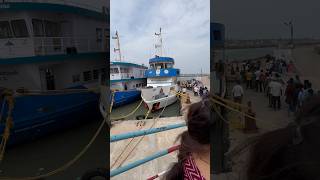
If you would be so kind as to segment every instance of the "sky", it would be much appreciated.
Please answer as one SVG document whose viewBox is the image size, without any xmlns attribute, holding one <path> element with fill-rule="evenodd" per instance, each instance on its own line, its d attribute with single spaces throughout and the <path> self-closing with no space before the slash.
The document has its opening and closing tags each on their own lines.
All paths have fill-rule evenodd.
<svg viewBox="0 0 320 180">
<path fill-rule="evenodd" d="M 290 38 L 290 29 L 282 23 L 293 19 L 294 29 L 294 34 L 296 38 L 302 38 L 311 37 L 320 38 L 320 25 L 319 21 L 320 13 L 320 0 L 244 0 L 213 0 L 212 9 L 213 21 L 225 24 L 226 30 L 226 38 L 245 39 L 268 38 Z"/>
<path fill-rule="evenodd" d="M 119 32 L 121 52 L 125 60 L 131 62 L 148 65 L 149 59 L 153 57 L 155 52 L 154 48 L 155 40 L 154 32 L 159 32 L 159 28 L 162 27 L 163 45 L 163 56 L 168 56 L 175 59 L 175 67 L 180 69 L 181 74 L 196 73 L 200 73 L 201 69 L 203 73 L 209 73 L 210 67 L 210 0 L 110 0 L 110 30 L 111 36 L 114 36 L 116 30 Z M 113 50 L 116 44 L 112 38 L 110 42 L 111 48 L 111 60 L 115 60 L 116 56 Z"/>
</svg>

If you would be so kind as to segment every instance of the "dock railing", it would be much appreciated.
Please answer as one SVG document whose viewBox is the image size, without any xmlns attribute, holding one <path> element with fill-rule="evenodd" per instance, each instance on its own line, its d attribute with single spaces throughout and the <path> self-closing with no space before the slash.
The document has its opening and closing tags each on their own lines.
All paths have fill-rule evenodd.
<svg viewBox="0 0 320 180">
<path fill-rule="evenodd" d="M 176 145 L 171 147 L 157 152 L 151 155 L 141 159 L 115 169 L 110 171 L 110 177 L 113 177 L 134 168 L 153 160 L 168 154 L 175 151 L 179 149 L 180 145 Z M 150 128 L 150 129 L 134 131 L 116 135 L 111 136 L 110 138 L 110 142 L 114 142 L 127 139 L 156 133 L 187 126 L 186 125 L 186 123 L 180 123 L 178 124 L 169 125 L 165 126 L 156 128 Z"/>
</svg>

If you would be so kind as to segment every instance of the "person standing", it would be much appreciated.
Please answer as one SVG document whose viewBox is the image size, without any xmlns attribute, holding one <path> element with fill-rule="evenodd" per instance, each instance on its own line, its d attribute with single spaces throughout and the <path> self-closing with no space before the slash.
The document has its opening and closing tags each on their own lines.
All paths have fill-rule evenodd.
<svg viewBox="0 0 320 180">
<path fill-rule="evenodd" d="M 194 88 L 194 96 L 198 96 L 198 93 L 199 89 L 197 85 L 195 85 Z"/>
<path fill-rule="evenodd" d="M 272 105 L 275 111 L 276 110 L 280 110 L 281 106 L 281 102 L 282 90 L 282 84 L 278 81 L 280 80 L 275 80 L 271 85 L 271 89 L 272 101 Z M 276 75 L 277 79 L 279 76 L 277 73 Z"/>
<path fill-rule="evenodd" d="M 249 69 L 246 73 L 246 82 L 247 82 L 246 86 L 247 84 L 246 88 L 248 89 L 248 88 L 252 89 L 252 71 L 251 73 Z"/>
<path fill-rule="evenodd" d="M 199 94 L 201 98 L 203 94 L 203 88 L 204 87 L 200 86 Z"/>
<path fill-rule="evenodd" d="M 294 83 L 295 85 L 299 85 L 302 84 L 300 79 L 299 75 L 296 75 L 295 78 Z"/>
<path fill-rule="evenodd" d="M 260 75 L 261 73 L 259 69 L 255 72 L 255 87 L 257 92 L 259 92 L 259 88 L 261 88 L 260 85 Z"/>
<path fill-rule="evenodd" d="M 294 81 L 292 77 L 288 82 L 285 92 L 285 97 L 286 97 L 285 101 L 288 105 L 289 106 L 288 111 L 288 116 L 290 116 L 290 113 L 295 111 L 294 106 L 294 93 L 295 95 Z"/>
<path fill-rule="evenodd" d="M 234 102 L 241 104 L 242 102 L 242 100 L 244 93 L 242 86 L 241 86 L 239 81 L 237 81 L 237 84 L 233 87 L 232 91 L 232 95 L 234 100 Z"/>
</svg>

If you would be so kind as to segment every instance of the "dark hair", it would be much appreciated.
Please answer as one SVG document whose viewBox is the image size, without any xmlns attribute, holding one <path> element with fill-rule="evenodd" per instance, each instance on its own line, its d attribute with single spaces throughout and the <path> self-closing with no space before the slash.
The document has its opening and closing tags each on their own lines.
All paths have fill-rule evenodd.
<svg viewBox="0 0 320 180">
<path fill-rule="evenodd" d="M 258 141 L 251 150 L 249 161 L 249 166 L 247 172 L 247 180 L 303 180 L 320 179 L 320 156 L 318 152 L 320 151 L 320 143 L 318 139 L 320 124 L 320 96 L 317 96 L 305 104 L 295 120 L 295 124 L 289 126 L 285 128 L 273 131 L 262 135 Z"/>
<path fill-rule="evenodd" d="M 181 145 L 178 152 L 178 162 L 174 163 L 169 171 L 165 174 L 164 179 L 167 180 L 183 180 L 184 176 L 183 171 L 183 164 L 184 162 L 192 152 L 200 152 L 204 150 L 204 145 L 210 145 L 210 130 L 213 130 L 214 120 L 210 116 L 211 104 L 210 100 L 210 96 L 201 101 L 190 105 L 187 116 L 186 121 L 188 129 L 189 130 L 185 131 L 176 138 L 180 140 Z"/>
</svg>

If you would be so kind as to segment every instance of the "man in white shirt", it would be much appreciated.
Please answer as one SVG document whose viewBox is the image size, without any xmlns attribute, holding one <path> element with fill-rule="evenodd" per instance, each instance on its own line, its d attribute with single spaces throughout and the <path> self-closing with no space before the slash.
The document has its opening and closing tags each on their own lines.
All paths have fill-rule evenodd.
<svg viewBox="0 0 320 180">
<path fill-rule="evenodd" d="M 275 110 L 280 109 L 281 107 L 281 101 L 280 97 L 282 96 L 282 84 L 278 81 L 272 81 L 269 86 L 270 86 L 270 92 L 272 96 L 272 105 Z"/>
<path fill-rule="evenodd" d="M 198 93 L 199 89 L 197 85 L 195 85 L 194 88 L 194 96 L 198 96 Z"/>
<path fill-rule="evenodd" d="M 232 95 L 234 100 L 234 102 L 241 104 L 242 102 L 242 98 L 244 94 L 243 89 L 241 86 L 239 81 L 237 81 L 237 84 L 233 87 L 232 91 Z"/>
</svg>

